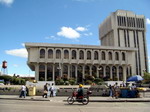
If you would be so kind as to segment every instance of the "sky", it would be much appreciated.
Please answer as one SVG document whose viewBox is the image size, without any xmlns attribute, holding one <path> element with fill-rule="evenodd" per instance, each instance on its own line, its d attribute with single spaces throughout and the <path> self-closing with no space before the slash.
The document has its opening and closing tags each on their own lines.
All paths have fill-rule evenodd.
<svg viewBox="0 0 150 112">
<path fill-rule="evenodd" d="M 146 28 L 147 26 L 146 35 L 148 55 L 148 61 L 150 62 L 150 30 L 150 0 L 0 0 L 0 64 L 1 72 L 3 72 L 2 67 L 2 61 L 6 60 L 8 65 L 7 69 L 7 73 L 11 75 L 16 74 L 22 76 L 34 76 L 35 73 L 27 66 L 27 52 L 24 46 L 25 41 L 26 42 L 49 43 L 77 44 L 96 45 L 100 45 L 99 37 L 99 33 L 98 29 L 100 24 L 104 21 L 105 18 L 109 16 L 111 12 L 114 12 L 119 9 L 132 11 L 138 15 L 144 15 L 146 19 Z"/>
</svg>

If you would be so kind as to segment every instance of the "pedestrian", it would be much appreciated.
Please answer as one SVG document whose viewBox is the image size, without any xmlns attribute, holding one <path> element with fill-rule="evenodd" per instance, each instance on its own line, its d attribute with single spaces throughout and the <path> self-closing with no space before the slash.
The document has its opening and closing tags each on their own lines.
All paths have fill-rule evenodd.
<svg viewBox="0 0 150 112">
<path fill-rule="evenodd" d="M 110 84 L 109 86 L 109 96 L 112 97 L 113 97 L 113 88 Z"/>
<path fill-rule="evenodd" d="M 47 82 L 44 86 L 44 92 L 42 96 L 44 97 L 42 98 L 47 98 L 48 89 L 47 85 L 48 87 L 48 83 Z"/>
<path fill-rule="evenodd" d="M 51 87 L 49 89 L 50 93 L 50 97 L 53 97 L 54 95 L 54 84 L 52 83 Z"/>
<path fill-rule="evenodd" d="M 114 86 L 114 93 L 115 91 L 114 95 L 116 99 L 119 97 L 119 91 L 120 89 L 117 82 L 116 82 Z"/>
<path fill-rule="evenodd" d="M 21 92 L 19 97 L 22 98 L 23 95 L 25 99 L 26 95 L 26 86 L 24 84 L 21 88 Z"/>
</svg>

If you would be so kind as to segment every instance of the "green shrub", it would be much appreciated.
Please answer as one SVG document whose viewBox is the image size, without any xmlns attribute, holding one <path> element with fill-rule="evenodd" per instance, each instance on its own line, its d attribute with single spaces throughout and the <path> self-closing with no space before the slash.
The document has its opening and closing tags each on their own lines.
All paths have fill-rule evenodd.
<svg viewBox="0 0 150 112">
<path fill-rule="evenodd" d="M 92 81 L 90 80 L 86 80 L 85 83 L 87 85 L 91 85 L 92 83 Z"/>
<path fill-rule="evenodd" d="M 69 84 L 74 85 L 75 85 L 76 81 L 75 79 L 69 79 Z"/>
<path fill-rule="evenodd" d="M 64 85 L 64 83 L 63 79 L 56 79 L 55 83 L 57 84 L 55 85 Z"/>
<path fill-rule="evenodd" d="M 103 79 L 99 78 L 95 78 L 94 83 L 96 83 L 98 85 L 102 82 L 104 82 Z"/>
</svg>

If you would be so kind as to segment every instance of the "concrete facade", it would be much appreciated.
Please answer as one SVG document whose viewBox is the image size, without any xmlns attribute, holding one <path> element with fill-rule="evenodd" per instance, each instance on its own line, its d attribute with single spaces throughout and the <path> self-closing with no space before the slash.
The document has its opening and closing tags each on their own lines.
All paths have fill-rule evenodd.
<svg viewBox="0 0 150 112">
<path fill-rule="evenodd" d="M 109 46 L 124 47 L 137 48 L 138 50 L 139 51 L 135 52 L 134 56 L 136 60 L 137 61 L 133 62 L 133 65 L 135 65 L 135 74 L 139 75 L 143 75 L 143 71 L 149 72 L 148 71 L 148 63 L 147 56 L 146 37 L 146 33 L 145 35 L 146 30 L 145 17 L 142 15 L 137 15 L 134 13 L 130 11 L 122 10 L 118 10 L 115 12 L 111 13 L 111 15 L 105 19 L 103 23 L 100 25 L 99 32 L 99 37 L 101 41 L 101 45 L 104 46 Z"/>
<path fill-rule="evenodd" d="M 110 15 L 100 26 L 100 34 L 101 46 L 83 45 L 61 44 L 37 43 L 25 43 L 26 48 L 28 52 L 28 64 L 31 70 L 35 71 L 35 79 L 38 81 L 50 81 L 48 80 L 55 81 L 59 77 L 75 78 L 78 83 L 82 83 L 86 75 L 92 75 L 96 77 L 104 78 L 108 78 L 112 80 L 125 81 L 129 76 L 137 74 L 142 76 L 142 70 L 147 70 L 147 55 L 145 35 L 145 20 L 143 16 L 136 15 L 129 11 L 118 10 Z M 131 23 L 135 20 L 141 23 Z"/>
</svg>

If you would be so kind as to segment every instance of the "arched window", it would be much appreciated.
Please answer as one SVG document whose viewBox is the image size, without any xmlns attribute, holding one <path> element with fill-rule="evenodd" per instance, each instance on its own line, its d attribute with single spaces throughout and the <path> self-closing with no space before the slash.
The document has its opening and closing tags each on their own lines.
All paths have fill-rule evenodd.
<svg viewBox="0 0 150 112">
<path fill-rule="evenodd" d="M 91 52 L 89 51 L 87 51 L 87 60 L 90 60 L 91 58 Z"/>
<path fill-rule="evenodd" d="M 45 81 L 45 65 L 39 65 L 39 81 Z"/>
<path fill-rule="evenodd" d="M 113 80 L 113 81 L 117 81 L 118 80 L 117 75 L 117 69 L 114 65 L 112 68 L 112 72 L 113 78 L 112 76 Z"/>
<path fill-rule="evenodd" d="M 76 59 L 76 51 L 74 50 L 72 50 L 72 59 Z"/>
<path fill-rule="evenodd" d="M 103 50 L 101 56 L 102 54 L 102 60 L 105 60 L 105 52 Z"/>
<path fill-rule="evenodd" d="M 85 67 L 85 73 L 86 75 L 90 75 L 90 68 L 87 64 Z"/>
<path fill-rule="evenodd" d="M 123 79 L 123 69 L 120 65 L 119 67 L 119 80 L 122 81 Z"/>
<path fill-rule="evenodd" d="M 110 78 L 110 67 L 108 66 L 106 66 L 106 77 L 109 78 Z"/>
<path fill-rule="evenodd" d="M 98 60 L 98 52 L 96 50 L 94 53 L 94 60 Z"/>
<path fill-rule="evenodd" d="M 68 66 L 67 65 L 63 65 L 63 77 L 66 78 L 68 77 Z"/>
<path fill-rule="evenodd" d="M 119 60 L 119 56 L 118 52 L 115 52 L 115 60 Z"/>
<path fill-rule="evenodd" d="M 61 59 L 61 51 L 60 50 L 56 50 L 56 59 Z"/>
<path fill-rule="evenodd" d="M 70 51 L 66 50 L 64 52 L 64 59 L 69 59 L 69 52 Z"/>
<path fill-rule="evenodd" d="M 109 60 L 112 60 L 112 52 L 109 52 L 108 54 Z"/>
<path fill-rule="evenodd" d="M 122 60 L 125 61 L 125 54 L 126 53 L 122 52 Z"/>
<path fill-rule="evenodd" d="M 40 51 L 40 58 L 45 58 L 45 51 L 46 50 L 42 49 Z"/>
<path fill-rule="evenodd" d="M 81 50 L 80 49 L 79 55 L 79 59 L 84 59 L 84 52 Z"/>
<path fill-rule="evenodd" d="M 48 51 L 48 58 L 51 58 L 52 60 L 53 56 L 53 51 L 54 50 L 50 49 Z"/>
</svg>

